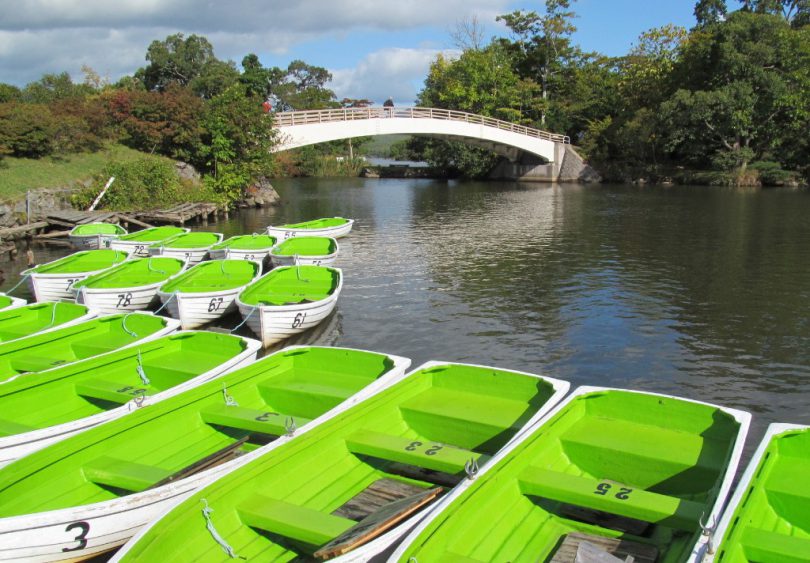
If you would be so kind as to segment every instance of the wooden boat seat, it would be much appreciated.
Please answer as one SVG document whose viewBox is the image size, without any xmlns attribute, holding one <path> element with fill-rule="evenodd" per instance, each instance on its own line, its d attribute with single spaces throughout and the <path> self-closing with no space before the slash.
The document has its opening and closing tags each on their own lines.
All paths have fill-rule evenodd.
<svg viewBox="0 0 810 563">
<path fill-rule="evenodd" d="M 594 509 L 691 532 L 698 529 L 701 516 L 704 510 L 703 504 L 629 487 L 612 481 L 600 480 L 532 467 L 528 467 L 520 476 L 519 480 L 522 493 Z"/>
<path fill-rule="evenodd" d="M 229 406 L 224 404 L 207 407 L 199 412 L 204 422 L 227 427 L 277 436 L 283 435 L 287 432 L 286 425 L 289 415 L 236 406 Z M 296 416 L 293 418 L 297 427 L 300 427 L 311 420 Z"/>
<path fill-rule="evenodd" d="M 745 554 L 748 560 L 755 561 L 782 561 L 789 562 L 810 560 L 810 539 L 795 537 L 755 528 L 749 527 L 744 531 L 741 543 L 744 547 Z"/>
<path fill-rule="evenodd" d="M 355 525 L 355 521 L 260 495 L 256 495 L 237 507 L 238 514 L 245 525 L 311 545 L 320 546 L 327 543 Z"/>
<path fill-rule="evenodd" d="M 487 455 L 449 445 L 384 434 L 368 430 L 364 430 L 353 433 L 345 441 L 350 452 L 407 464 L 432 470 L 455 474 L 464 472 L 465 463 L 472 458 L 480 464 L 489 459 Z"/>
<path fill-rule="evenodd" d="M 82 470 L 86 479 L 94 483 L 113 487 L 134 492 L 141 492 L 170 476 L 172 472 L 158 467 L 119 459 L 108 456 L 104 456 L 91 461 L 83 466 Z"/>
<path fill-rule="evenodd" d="M 140 385 L 129 385 L 118 382 L 99 379 L 89 379 L 75 384 L 75 389 L 77 394 L 87 398 L 98 399 L 119 404 L 124 404 L 140 395 L 145 395 L 147 390 L 146 386 Z"/>
<path fill-rule="evenodd" d="M 10 436 L 29 432 L 37 429 L 37 428 L 22 424 L 12 421 L 0 419 L 0 436 Z"/>
</svg>

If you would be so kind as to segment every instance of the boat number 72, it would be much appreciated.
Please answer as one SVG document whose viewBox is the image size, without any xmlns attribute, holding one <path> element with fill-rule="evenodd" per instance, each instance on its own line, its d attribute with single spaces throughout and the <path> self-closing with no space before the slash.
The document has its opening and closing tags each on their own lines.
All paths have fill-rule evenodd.
<svg viewBox="0 0 810 563">
<path fill-rule="evenodd" d="M 85 521 L 79 521 L 69 524 L 64 531 L 71 532 L 74 530 L 78 530 L 78 534 L 72 539 L 79 543 L 76 546 L 62 549 L 62 552 L 67 552 L 80 550 L 85 548 L 88 542 L 86 538 L 90 530 L 90 524 Z"/>
<path fill-rule="evenodd" d="M 602 482 L 597 485 L 595 492 L 593 490 L 593 494 L 601 495 L 603 496 L 607 495 L 610 490 L 613 486 L 612 484 L 606 482 Z M 633 490 L 632 488 L 622 487 L 618 487 L 619 490 L 614 495 L 616 499 L 623 500 L 627 500 L 630 494 Z"/>
<path fill-rule="evenodd" d="M 69 290 L 72 286 L 75 283 L 81 280 L 79 279 L 81 278 L 70 278 L 66 280 L 67 282 L 67 289 Z"/>
</svg>

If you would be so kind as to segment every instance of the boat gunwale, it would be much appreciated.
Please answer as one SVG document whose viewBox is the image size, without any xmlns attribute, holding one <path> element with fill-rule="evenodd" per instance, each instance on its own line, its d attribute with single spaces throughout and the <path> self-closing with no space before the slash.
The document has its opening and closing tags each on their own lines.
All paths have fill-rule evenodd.
<svg viewBox="0 0 810 563">
<path fill-rule="evenodd" d="M 335 237 L 329 236 L 303 236 L 299 237 L 292 237 L 279 242 L 270 249 L 269 256 L 272 262 L 278 259 L 285 260 L 295 259 L 297 257 L 309 260 L 334 260 L 338 255 L 340 250 L 338 241 Z M 276 248 L 285 244 L 289 241 L 304 239 L 306 238 L 316 238 L 329 239 L 334 245 L 334 252 L 327 254 L 278 254 L 273 252 Z"/>
<path fill-rule="evenodd" d="M 141 403 L 138 408 L 148 406 L 159 402 L 248 365 L 254 361 L 257 354 L 262 348 L 261 342 L 253 338 L 239 335 L 229 334 L 229 336 L 239 339 L 244 343 L 245 349 L 224 362 L 179 384 L 150 395 L 144 395 Z M 73 434 L 85 428 L 93 427 L 105 422 L 119 418 L 133 412 L 132 405 L 137 404 L 133 399 L 114 408 L 85 417 L 55 425 L 8 436 L 0 437 L 0 452 L 9 447 L 17 447 L 29 442 L 44 440 L 55 434 L 61 436 L 58 441 L 64 438 L 63 434 Z M 178 330 L 151 340 L 138 341 L 138 346 L 161 338 L 170 338 L 191 333 L 206 333 L 211 331 L 191 329 L 193 330 Z M 69 364 L 75 369 L 80 362 L 87 362 L 99 359 L 103 361 L 105 357 L 132 347 L 126 346 Z M 222 370 L 215 376 L 206 378 L 211 371 Z M 0 468 L 10 462 L 0 462 Z M 49 442 L 46 446 L 56 442 Z"/>
<path fill-rule="evenodd" d="M 764 435 L 758 444 L 756 449 L 748 463 L 737 484 L 734 492 L 728 500 L 711 537 L 718 543 L 706 544 L 703 551 L 695 561 L 715 561 L 732 519 L 735 515 L 743 498 L 747 494 L 755 476 L 759 471 L 765 453 L 775 438 L 787 432 L 798 430 L 810 430 L 810 425 L 774 422 L 769 424 Z"/>
<path fill-rule="evenodd" d="M 129 234 L 127 230 L 119 224 L 115 223 L 101 222 L 93 222 L 89 223 L 78 224 L 74 226 L 68 234 L 69 237 L 82 238 L 82 239 L 90 237 L 118 237 Z M 88 234 L 75 233 L 76 230 L 91 225 L 113 225 L 123 232 L 109 233 L 86 233 Z"/>
<path fill-rule="evenodd" d="M 250 262 L 257 266 L 252 277 L 243 284 L 227 289 L 214 291 L 210 290 L 198 291 L 181 291 L 177 289 L 170 292 L 162 291 L 162 286 L 176 281 L 174 278 L 178 277 L 183 274 L 187 274 L 192 271 L 197 267 L 203 266 L 217 262 L 217 260 L 213 260 L 203 261 L 186 268 L 173 277 L 163 281 L 158 291 L 158 296 L 169 296 L 175 294 L 178 296 L 185 295 L 189 297 L 202 297 L 204 293 L 207 296 L 217 296 L 235 291 L 241 291 L 248 285 L 256 281 L 262 276 L 262 268 L 256 261 L 248 260 L 230 260 L 241 263 Z M 197 272 L 202 271 L 202 267 Z"/>
<path fill-rule="evenodd" d="M 191 232 L 191 229 L 186 227 L 172 227 L 169 225 L 151 227 L 131 232 L 113 241 L 116 244 L 122 244 L 141 245 L 146 244 L 146 246 L 168 240 L 177 236 Z M 163 239 L 148 241 L 128 239 L 122 237 L 136 234 L 155 229 L 160 229 L 162 228 L 179 228 L 183 230 L 183 232 L 177 233 L 170 235 Z"/>
<path fill-rule="evenodd" d="M 405 534 L 401 531 L 386 544 L 376 546 L 379 552 L 399 537 L 401 541 L 387 560 L 394 561 L 401 559 L 404 554 L 431 524 L 438 519 L 451 503 L 465 492 L 492 468 L 496 466 L 549 421 L 579 397 L 590 394 L 614 391 L 639 394 L 672 399 L 712 407 L 732 416 L 740 425 L 725 468 L 725 472 L 710 511 L 705 518 L 706 523 L 716 522 L 728 496 L 729 490 L 734 479 L 750 425 L 752 414 L 742 410 L 684 397 L 663 393 L 611 387 L 584 385 L 575 389 L 533 424 L 524 426 L 523 431 L 518 433 L 494 456 L 480 469 L 474 480 L 466 479 L 442 498 L 431 511 Z M 700 561 L 708 541 L 708 536 L 701 534 L 691 548 L 688 563 L 695 563 Z M 333 561 L 347 561 L 352 559 L 350 555 L 358 553 L 356 549 L 345 556 L 333 559 Z M 374 541 L 379 541 L 389 536 L 390 532 Z M 365 545 L 371 548 L 375 542 L 371 542 Z"/>
<path fill-rule="evenodd" d="M 221 251 L 226 251 L 249 252 L 253 251 L 262 252 L 266 252 L 280 243 L 277 237 L 264 233 L 255 233 L 251 235 L 235 235 L 221 241 L 213 246 L 210 250 Z M 228 242 L 234 243 L 240 239 L 248 237 L 258 238 L 259 236 L 273 239 L 273 242 L 267 246 L 258 247 L 254 249 L 244 248 L 234 248 L 229 245 Z"/>
<path fill-rule="evenodd" d="M 281 436 L 269 443 L 226 463 L 159 487 L 92 504 L 0 518 L 0 533 L 6 534 L 33 528 L 59 526 L 82 520 L 129 512 L 137 503 L 137 507 L 169 500 L 181 494 L 190 495 L 218 478 L 267 453 L 327 421 L 336 417 L 349 408 L 374 397 L 386 389 L 410 376 L 414 371 L 407 371 L 411 363 L 410 358 L 386 353 L 356 348 L 309 345 L 288 346 L 264 357 L 260 361 L 278 354 L 285 354 L 298 349 L 324 348 L 349 351 L 368 352 L 385 356 L 393 362 L 392 367 L 385 373 L 331 409 L 296 429 L 293 436 Z M 173 500 L 171 505 L 164 507 L 157 516 L 126 542 L 131 544 L 160 520 L 162 515 L 179 501 Z M 123 550 L 119 550 L 111 561 L 116 561 Z"/>
<path fill-rule="evenodd" d="M 7 340 L 0 342 L 2 344 L 30 336 L 44 334 L 61 328 L 65 328 L 83 322 L 88 321 L 101 316 L 97 311 L 92 310 L 86 305 L 78 303 L 73 303 L 65 301 L 41 301 L 23 305 L 23 307 L 46 304 L 69 303 L 84 307 L 86 311 L 83 315 L 60 324 L 57 324 L 43 329 L 30 334 Z M 8 308 L 0 310 L 1 313 L 10 309 Z"/>
<path fill-rule="evenodd" d="M 107 269 L 117 266 L 133 258 L 133 256 L 128 250 L 122 250 L 103 248 L 95 249 L 79 250 L 57 259 L 25 269 L 18 274 L 21 276 L 28 276 L 32 279 L 36 276 L 45 279 L 58 279 L 61 277 L 74 277 L 79 275 L 83 275 L 87 277 L 102 272 Z M 58 272 L 54 273 L 44 272 L 35 272 L 37 268 L 55 263 L 77 254 L 90 252 L 99 251 L 108 251 L 126 254 L 125 258 L 120 261 L 101 268 L 97 270 L 92 270 L 77 272 Z"/>
<path fill-rule="evenodd" d="M 0 292 L 0 295 L 8 297 L 11 301 L 7 306 L 0 309 L 0 312 L 7 311 L 21 307 L 25 306 L 30 305 L 26 299 L 21 298 L 12 296 L 5 292 Z M 35 304 L 36 303 L 30 303 Z"/>
<path fill-rule="evenodd" d="M 76 288 L 77 283 L 71 286 L 71 290 L 78 294 L 83 290 L 87 290 L 88 293 L 104 293 L 116 291 L 139 289 L 150 289 L 155 285 L 160 286 L 188 269 L 188 263 L 181 259 L 169 256 L 150 256 L 148 257 L 133 257 L 114 266 L 112 268 L 118 267 L 128 262 L 135 263 L 139 260 L 148 260 L 152 258 L 165 258 L 177 260 L 183 263 L 179 271 L 160 281 L 148 284 L 133 286 L 122 286 L 105 288 L 89 287 L 82 285 Z M 86 278 L 79 283 L 87 282 Z"/>
<path fill-rule="evenodd" d="M 179 234 L 169 239 L 152 243 L 148 248 L 151 250 L 159 250 L 161 255 L 165 249 L 174 252 L 187 252 L 209 250 L 213 246 L 222 242 L 224 234 L 204 231 L 195 231 L 193 232 Z M 210 245 L 197 246 L 193 247 L 180 247 L 166 246 L 166 244 L 174 241 L 179 238 L 191 234 L 207 234 L 218 235 L 218 240 Z"/>
<path fill-rule="evenodd" d="M 309 301 L 306 303 L 299 303 L 279 305 L 257 304 L 256 305 L 243 302 L 241 299 L 242 293 L 247 290 L 247 286 L 236 296 L 236 302 L 237 306 L 257 310 L 261 313 L 268 312 L 286 312 L 300 310 L 305 310 L 322 306 L 332 300 L 336 300 L 341 292 L 343 285 L 343 276 L 342 269 L 330 266 L 320 266 L 322 267 L 337 271 L 338 275 L 338 285 L 325 297 L 315 301 Z M 289 268 L 293 266 L 281 266 Z"/>
<path fill-rule="evenodd" d="M 355 220 L 341 217 L 337 217 L 347 221 L 347 223 L 335 226 L 329 227 L 313 228 L 309 229 L 305 228 L 286 228 L 271 225 L 266 228 L 265 233 L 270 236 L 277 236 L 274 234 L 285 235 L 282 241 L 300 234 L 305 234 L 315 236 L 330 236 L 329 233 L 338 232 L 346 229 L 346 233 L 339 236 L 344 236 L 350 232 L 353 226 Z"/>
</svg>

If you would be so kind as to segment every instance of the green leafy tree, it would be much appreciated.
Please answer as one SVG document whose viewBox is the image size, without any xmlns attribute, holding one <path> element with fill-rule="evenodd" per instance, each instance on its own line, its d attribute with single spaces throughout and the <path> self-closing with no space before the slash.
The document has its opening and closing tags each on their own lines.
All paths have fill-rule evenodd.
<svg viewBox="0 0 810 563">
<path fill-rule="evenodd" d="M 727 13 L 727 8 L 725 0 L 698 0 L 694 9 L 694 13 L 697 23 L 697 27 L 699 28 L 718 23 L 724 20 Z"/>
<path fill-rule="evenodd" d="M 326 84 L 332 80 L 332 75 L 324 68 L 307 64 L 300 60 L 295 60 L 290 63 L 285 71 L 276 68 L 270 69 L 271 95 L 276 101 L 276 107 L 281 111 L 320 109 L 339 107 L 334 92 L 330 89 L 326 88 Z"/>
<path fill-rule="evenodd" d="M 9 84 L 4 83 L 0 83 L 0 103 L 3 103 L 19 101 L 21 100 L 22 94 L 21 90 L 16 86 Z"/>
<path fill-rule="evenodd" d="M 66 71 L 58 74 L 44 74 L 40 80 L 28 84 L 22 91 L 21 99 L 26 102 L 31 103 L 47 104 L 60 100 L 77 97 L 84 97 L 93 93 L 93 88 L 85 84 L 74 84 L 70 76 Z"/>
<path fill-rule="evenodd" d="M 56 124 L 48 107 L 43 105 L 20 103 L 0 103 L 0 154 L 36 158 L 47 155 L 53 152 L 53 139 L 56 128 Z"/>
</svg>

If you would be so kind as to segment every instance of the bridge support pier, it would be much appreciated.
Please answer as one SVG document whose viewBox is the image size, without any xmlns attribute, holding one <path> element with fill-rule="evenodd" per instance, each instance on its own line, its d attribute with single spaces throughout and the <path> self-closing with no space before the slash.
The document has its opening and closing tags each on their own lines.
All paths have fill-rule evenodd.
<svg viewBox="0 0 810 563">
<path fill-rule="evenodd" d="M 599 174 L 583 160 L 570 144 L 555 143 L 554 152 L 556 161 L 547 163 L 538 163 L 536 159 L 526 158 L 513 162 L 501 162 L 490 174 L 490 178 L 497 179 L 551 183 L 597 183 L 601 181 Z"/>
</svg>

